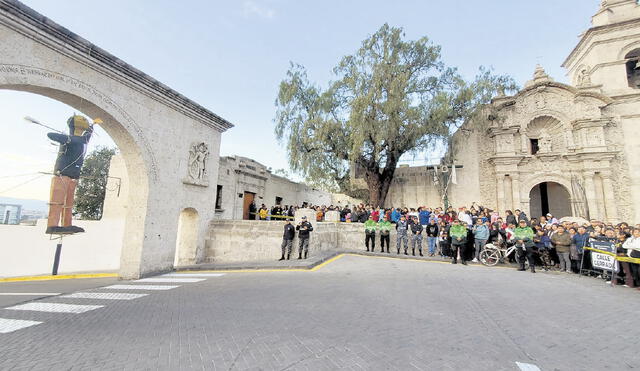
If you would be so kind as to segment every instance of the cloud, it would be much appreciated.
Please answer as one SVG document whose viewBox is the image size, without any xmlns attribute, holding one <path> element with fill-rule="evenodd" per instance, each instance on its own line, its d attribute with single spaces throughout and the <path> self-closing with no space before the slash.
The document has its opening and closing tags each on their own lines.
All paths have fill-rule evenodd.
<svg viewBox="0 0 640 371">
<path fill-rule="evenodd" d="M 275 16 L 275 10 L 262 6 L 251 0 L 245 0 L 243 3 L 243 9 L 245 17 L 250 17 L 248 16 L 256 15 L 262 18 L 269 19 L 273 19 Z"/>
</svg>

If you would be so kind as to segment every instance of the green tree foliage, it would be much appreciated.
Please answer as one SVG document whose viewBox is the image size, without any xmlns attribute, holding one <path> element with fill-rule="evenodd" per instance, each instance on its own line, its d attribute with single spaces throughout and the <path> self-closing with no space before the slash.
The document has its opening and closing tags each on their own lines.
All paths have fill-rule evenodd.
<svg viewBox="0 0 640 371">
<path fill-rule="evenodd" d="M 510 77 L 493 75 L 490 70 L 482 68 L 473 82 L 466 82 L 454 68 L 448 67 L 441 60 L 440 47 L 431 43 L 426 36 L 414 41 L 405 41 L 402 29 L 385 25 L 364 41 L 357 53 L 343 57 L 334 70 L 335 79 L 325 90 L 309 82 L 306 71 L 302 65 L 293 64 L 281 84 L 276 102 L 277 109 L 275 132 L 280 141 L 285 141 L 291 168 L 306 177 L 309 183 L 331 190 L 349 190 L 351 166 L 361 169 L 368 188 L 369 200 L 373 205 L 383 205 L 400 158 L 404 153 L 428 150 L 438 144 L 448 145 L 451 135 L 500 89 L 510 90 L 516 87 Z"/>
<path fill-rule="evenodd" d="M 99 147 L 86 156 L 81 172 L 81 176 L 76 190 L 75 199 L 74 214 L 80 215 L 81 219 L 90 220 L 97 220 L 101 219 L 103 212 L 103 207 L 111 157 L 117 152 L 114 148 L 103 147 Z"/>
</svg>

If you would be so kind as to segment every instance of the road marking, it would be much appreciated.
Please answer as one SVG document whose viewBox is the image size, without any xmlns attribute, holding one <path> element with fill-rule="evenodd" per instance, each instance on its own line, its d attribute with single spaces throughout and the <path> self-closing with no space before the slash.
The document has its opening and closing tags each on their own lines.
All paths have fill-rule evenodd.
<svg viewBox="0 0 640 371">
<path fill-rule="evenodd" d="M 62 298 L 69 298 L 88 299 L 111 300 L 130 300 L 135 299 L 149 295 L 147 294 L 143 294 L 121 293 L 103 293 L 83 292 L 62 296 Z"/>
<path fill-rule="evenodd" d="M 112 285 L 110 286 L 102 287 L 105 289 L 110 289 L 131 290 L 167 290 L 175 288 L 180 287 L 179 285 Z"/>
<path fill-rule="evenodd" d="M 541 371 L 539 367 L 535 365 L 526 363 L 516 362 L 515 362 L 518 367 L 519 367 L 521 371 Z"/>
<path fill-rule="evenodd" d="M 343 257 L 346 254 L 340 254 L 338 255 L 333 257 L 318 265 L 311 269 L 309 270 L 312 271 L 316 271 L 329 264 Z"/>
<path fill-rule="evenodd" d="M 24 320 L 8 319 L 0 318 L 0 333 L 8 333 L 24 328 L 36 325 L 43 322 L 35 321 Z"/>
<path fill-rule="evenodd" d="M 12 277 L 0 278 L 0 282 L 9 282 L 32 281 L 54 280 L 69 279 L 97 278 L 114 277 L 118 277 L 118 273 L 92 273 L 88 274 L 73 274 L 50 276 L 32 276 L 16 277 Z"/>
<path fill-rule="evenodd" d="M 62 313 L 82 313 L 103 307 L 102 305 L 78 305 L 55 303 L 48 303 L 37 302 L 33 303 L 28 303 L 11 307 L 4 309 L 13 310 L 37 311 L 41 312 Z"/>
<path fill-rule="evenodd" d="M 193 283 L 202 281 L 206 280 L 203 278 L 144 278 L 146 279 L 142 279 L 134 281 L 135 282 L 148 283 Z"/>
<path fill-rule="evenodd" d="M 164 274 L 163 277 L 215 277 L 224 276 L 224 273 L 167 273 L 169 274 Z"/>
<path fill-rule="evenodd" d="M 0 296 L 54 296 L 59 295 L 62 293 L 0 293 Z"/>
</svg>

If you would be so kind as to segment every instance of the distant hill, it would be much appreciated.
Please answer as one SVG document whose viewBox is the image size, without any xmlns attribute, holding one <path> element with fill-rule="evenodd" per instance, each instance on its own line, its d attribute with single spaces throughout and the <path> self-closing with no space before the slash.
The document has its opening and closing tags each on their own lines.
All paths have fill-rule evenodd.
<svg viewBox="0 0 640 371">
<path fill-rule="evenodd" d="M 41 200 L 23 199 L 4 197 L 0 197 L 0 203 L 13 204 L 22 205 L 22 208 L 26 210 L 33 210 L 38 211 L 47 212 L 48 208 L 47 202 Z"/>
</svg>

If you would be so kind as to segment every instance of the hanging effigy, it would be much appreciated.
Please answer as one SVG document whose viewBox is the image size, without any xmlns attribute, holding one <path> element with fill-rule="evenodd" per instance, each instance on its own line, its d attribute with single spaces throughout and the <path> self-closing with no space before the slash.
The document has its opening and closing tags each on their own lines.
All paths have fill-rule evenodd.
<svg viewBox="0 0 640 371">
<path fill-rule="evenodd" d="M 54 234 L 63 235 L 84 232 L 83 228 L 72 225 L 72 214 L 75 191 L 81 172 L 88 144 L 93 132 L 93 125 L 102 123 L 101 119 L 95 119 L 92 124 L 82 115 L 73 115 L 67 122 L 69 129 L 69 135 L 58 132 L 51 132 L 47 134 L 50 139 L 60 144 L 54 169 L 54 175 L 51 182 L 48 220 L 46 234 Z"/>
</svg>

